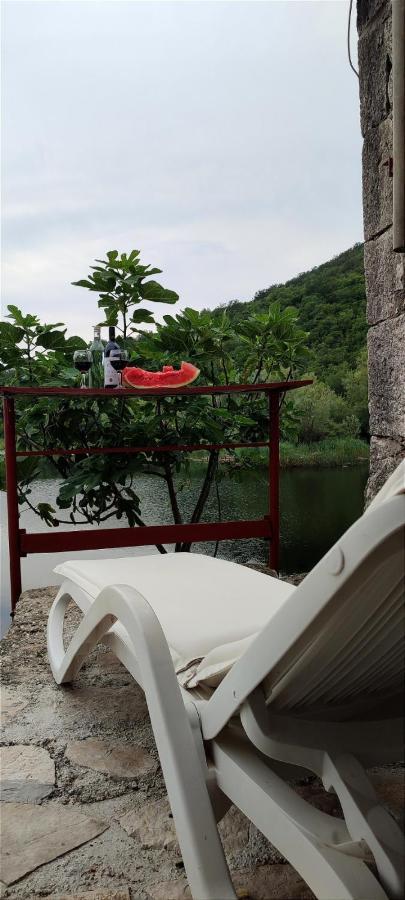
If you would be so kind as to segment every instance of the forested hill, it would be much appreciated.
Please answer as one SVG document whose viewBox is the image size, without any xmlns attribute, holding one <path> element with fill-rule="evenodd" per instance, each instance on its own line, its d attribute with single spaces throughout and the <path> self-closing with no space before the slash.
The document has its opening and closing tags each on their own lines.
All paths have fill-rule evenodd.
<svg viewBox="0 0 405 900">
<path fill-rule="evenodd" d="M 257 292 L 253 300 L 246 302 L 232 301 L 225 307 L 235 322 L 245 317 L 248 311 L 258 312 L 266 308 L 270 301 L 278 300 L 283 306 L 294 306 L 299 312 L 299 320 L 302 327 L 309 332 L 309 345 L 313 353 L 311 368 L 322 380 L 334 382 L 336 373 L 343 368 L 355 368 L 359 352 L 366 344 L 366 306 L 363 249 L 363 244 L 357 244 L 331 260 L 282 284 L 277 284 Z"/>
</svg>

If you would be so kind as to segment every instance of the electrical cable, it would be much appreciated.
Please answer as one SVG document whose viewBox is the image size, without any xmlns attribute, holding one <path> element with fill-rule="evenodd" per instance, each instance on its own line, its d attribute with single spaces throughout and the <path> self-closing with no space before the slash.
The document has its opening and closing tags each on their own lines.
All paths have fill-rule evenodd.
<svg viewBox="0 0 405 900">
<path fill-rule="evenodd" d="M 359 79 L 359 73 L 353 64 L 351 56 L 350 36 L 351 32 L 351 20 L 352 12 L 353 0 L 350 0 L 349 9 L 348 19 L 347 38 L 347 48 L 349 64 L 355 74 Z"/>
</svg>

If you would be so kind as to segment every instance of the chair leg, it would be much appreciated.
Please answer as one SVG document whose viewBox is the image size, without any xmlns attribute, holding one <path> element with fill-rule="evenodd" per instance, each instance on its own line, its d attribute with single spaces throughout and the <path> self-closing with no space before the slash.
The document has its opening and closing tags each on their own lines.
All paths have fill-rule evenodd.
<svg viewBox="0 0 405 900">
<path fill-rule="evenodd" d="M 396 900 L 405 896 L 405 852 L 403 835 L 397 824 L 381 805 L 361 763 L 355 756 L 346 752 L 344 746 L 350 744 L 350 728 L 347 724 L 334 723 L 327 728 L 319 724 L 279 717 L 269 717 L 261 691 L 255 691 L 241 710 L 241 718 L 246 733 L 253 744 L 272 760 L 276 759 L 304 765 L 321 777 L 327 790 L 333 787 L 341 803 L 350 837 L 358 846 L 362 843 L 367 845 L 374 857 L 381 881 L 389 897 Z M 342 852 L 353 852 L 350 843 L 340 848 Z M 357 734 L 357 744 L 361 744 Z"/>
<path fill-rule="evenodd" d="M 219 787 L 255 824 L 259 829 L 292 864 L 320 900 L 386 900 L 390 896 L 371 872 L 364 861 L 365 849 L 361 841 L 353 841 L 344 821 L 332 817 L 314 808 L 271 770 L 258 755 L 247 740 L 233 734 L 231 727 L 210 744 Z"/>
<path fill-rule="evenodd" d="M 129 639 L 120 654 L 120 640 L 115 637 L 115 650 L 133 675 L 143 686 L 187 876 L 194 900 L 235 900 L 236 896 L 232 883 L 219 836 L 206 782 L 205 758 L 201 758 L 201 747 L 196 742 L 193 731 L 196 727 L 197 711 L 191 701 L 185 706 L 177 680 L 165 637 L 153 610 L 143 596 L 128 586 L 106 587 L 93 603 L 79 625 L 66 652 L 63 647 L 62 635 L 64 614 L 68 600 L 66 593 L 61 595 L 55 603 L 49 619 L 48 642 L 51 666 L 56 680 L 60 683 L 71 680 L 80 668 L 90 650 L 111 628 L 115 620 L 124 626 Z"/>
<path fill-rule="evenodd" d="M 381 881 L 389 897 L 401 900 L 405 894 L 405 850 L 402 832 L 392 817 L 381 805 L 366 772 L 356 758 L 348 754 L 333 757 L 330 753 L 325 753 L 322 780 L 327 791 L 333 787 L 340 800 L 348 828 L 353 840 L 364 840 L 373 854 Z"/>
</svg>

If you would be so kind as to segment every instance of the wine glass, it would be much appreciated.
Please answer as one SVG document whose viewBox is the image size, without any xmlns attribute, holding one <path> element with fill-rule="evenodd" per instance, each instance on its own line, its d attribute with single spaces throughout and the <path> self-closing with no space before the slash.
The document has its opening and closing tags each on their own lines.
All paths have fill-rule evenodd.
<svg viewBox="0 0 405 900">
<path fill-rule="evenodd" d="M 81 376 L 81 381 L 80 388 L 87 388 L 86 377 L 88 374 L 92 364 L 92 354 L 90 350 L 86 349 L 74 351 L 73 360 L 75 368 L 80 372 Z"/>
<path fill-rule="evenodd" d="M 109 357 L 109 361 L 111 365 L 119 374 L 119 384 L 117 385 L 117 389 L 121 389 L 123 387 L 122 382 L 122 371 L 126 366 L 128 362 L 129 357 L 128 353 L 125 349 L 119 348 L 113 348 L 110 353 Z"/>
</svg>

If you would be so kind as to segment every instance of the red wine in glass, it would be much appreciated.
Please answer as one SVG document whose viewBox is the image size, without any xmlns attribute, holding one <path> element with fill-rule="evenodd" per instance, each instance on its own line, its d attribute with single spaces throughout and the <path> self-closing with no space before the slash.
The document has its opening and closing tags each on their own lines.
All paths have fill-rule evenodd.
<svg viewBox="0 0 405 900">
<path fill-rule="evenodd" d="M 86 377 L 91 367 L 92 363 L 92 353 L 88 350 L 79 350 L 74 352 L 73 359 L 74 365 L 76 369 L 80 372 L 81 376 L 81 388 L 86 388 Z"/>
<path fill-rule="evenodd" d="M 124 359 L 111 357 L 110 359 L 110 363 L 114 370 L 120 372 L 125 368 L 127 364 L 127 360 Z"/>
<path fill-rule="evenodd" d="M 110 354 L 109 359 L 110 364 L 115 371 L 119 372 L 120 376 L 120 382 L 117 388 L 122 388 L 122 376 L 121 374 L 123 370 L 127 365 L 128 361 L 128 354 L 126 350 L 122 349 L 113 349 Z"/>
</svg>

